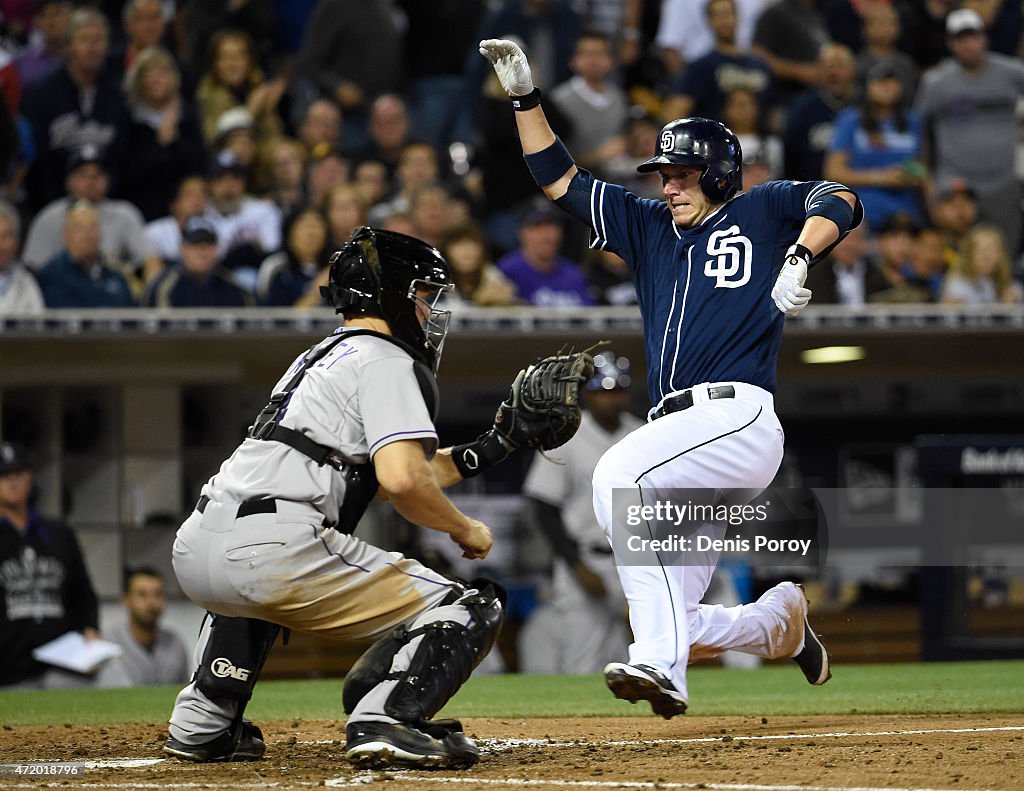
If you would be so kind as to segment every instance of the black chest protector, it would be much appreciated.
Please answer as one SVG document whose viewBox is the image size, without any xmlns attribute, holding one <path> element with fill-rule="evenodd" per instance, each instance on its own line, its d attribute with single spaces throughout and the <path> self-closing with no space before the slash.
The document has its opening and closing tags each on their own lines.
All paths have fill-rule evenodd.
<svg viewBox="0 0 1024 791">
<path fill-rule="evenodd" d="M 346 479 L 346 491 L 339 518 L 337 529 L 351 534 L 379 487 L 371 461 L 356 465 L 335 448 L 317 442 L 300 431 L 281 425 L 282 413 L 307 371 L 324 357 L 341 341 L 364 335 L 377 337 L 399 347 L 412 356 L 415 376 L 432 421 L 436 421 L 439 403 L 437 385 L 431 369 L 419 359 L 413 347 L 396 338 L 372 330 L 359 328 L 341 331 L 335 336 L 309 350 L 299 368 L 279 392 L 274 393 L 249 429 L 248 438 L 281 442 L 304 454 L 320 466 L 328 465 L 344 474 Z"/>
</svg>

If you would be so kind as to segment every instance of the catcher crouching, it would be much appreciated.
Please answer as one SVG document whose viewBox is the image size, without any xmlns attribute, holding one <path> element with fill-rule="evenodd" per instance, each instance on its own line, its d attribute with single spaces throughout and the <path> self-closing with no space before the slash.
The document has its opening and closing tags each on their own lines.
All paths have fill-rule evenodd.
<svg viewBox="0 0 1024 791">
<path fill-rule="evenodd" d="M 260 729 L 243 715 L 275 638 L 283 627 L 370 646 L 346 677 L 343 690 L 348 760 L 359 767 L 467 767 L 479 761 L 479 752 L 458 721 L 433 719 L 492 647 L 504 618 L 505 592 L 492 580 L 453 581 L 400 554 L 385 551 L 351 535 L 369 503 L 378 491 L 409 521 L 448 534 L 467 558 L 485 558 L 493 542 L 488 526 L 458 510 L 441 489 L 478 474 L 523 446 L 546 450 L 565 443 L 580 425 L 579 389 L 591 376 L 594 362 L 586 352 L 556 355 L 520 371 L 491 428 L 471 443 L 438 451 L 436 373 L 451 316 L 441 300 L 452 287 L 446 262 L 436 249 L 410 236 L 363 227 L 333 257 L 325 297 L 345 319 L 343 326 L 294 360 L 239 447 L 204 486 L 195 508 L 179 529 L 173 548 L 174 570 L 185 594 L 208 611 L 196 649 L 198 665 L 192 681 L 177 695 L 164 751 L 195 763 L 262 759 L 266 749 Z"/>
</svg>

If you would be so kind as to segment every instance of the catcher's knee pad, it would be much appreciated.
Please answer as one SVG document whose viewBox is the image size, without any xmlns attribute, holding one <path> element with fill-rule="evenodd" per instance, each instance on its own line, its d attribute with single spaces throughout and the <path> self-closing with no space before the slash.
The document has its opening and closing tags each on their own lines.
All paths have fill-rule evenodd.
<svg viewBox="0 0 1024 791">
<path fill-rule="evenodd" d="M 491 649 L 503 622 L 507 595 L 500 585 L 480 578 L 453 600 L 441 604 L 461 604 L 472 618 L 468 627 L 452 621 L 437 621 L 412 630 L 400 627 L 373 645 L 356 663 L 346 677 L 343 694 L 344 710 L 350 714 L 369 690 L 386 680 L 394 680 L 398 682 L 385 703 L 385 713 L 401 721 L 414 723 L 429 719 L 452 697 Z M 419 637 L 420 639 L 406 669 L 392 670 L 394 657 L 402 648 Z"/>
<path fill-rule="evenodd" d="M 264 664 L 281 628 L 275 624 L 255 619 L 212 615 L 210 633 L 196 677 L 196 685 L 208 697 L 244 701 L 249 699 Z"/>
</svg>

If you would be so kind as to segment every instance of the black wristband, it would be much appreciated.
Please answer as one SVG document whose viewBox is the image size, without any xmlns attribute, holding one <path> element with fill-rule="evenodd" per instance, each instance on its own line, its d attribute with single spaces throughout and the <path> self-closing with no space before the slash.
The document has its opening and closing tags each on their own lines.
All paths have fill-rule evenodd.
<svg viewBox="0 0 1024 791">
<path fill-rule="evenodd" d="M 795 255 L 804 258 L 809 263 L 813 258 L 812 252 L 805 246 L 795 242 L 788 251 L 788 255 Z"/>
<path fill-rule="evenodd" d="M 475 441 L 461 445 L 452 448 L 452 460 L 464 480 L 477 475 L 485 470 L 506 459 L 510 454 L 510 450 L 502 441 L 495 430 L 492 429 L 478 437 Z"/>
<path fill-rule="evenodd" d="M 538 106 L 541 101 L 541 93 L 540 89 L 535 87 L 530 93 L 522 96 L 511 96 L 513 109 L 518 112 L 528 110 Z"/>
</svg>

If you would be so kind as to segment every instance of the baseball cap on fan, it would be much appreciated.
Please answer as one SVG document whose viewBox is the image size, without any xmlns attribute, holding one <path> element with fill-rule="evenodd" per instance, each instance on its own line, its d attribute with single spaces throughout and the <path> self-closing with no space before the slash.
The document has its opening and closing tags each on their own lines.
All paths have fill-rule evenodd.
<svg viewBox="0 0 1024 791">
<path fill-rule="evenodd" d="M 210 166 L 209 173 L 210 178 L 215 178 L 225 174 L 230 174 L 245 178 L 248 170 L 235 153 L 228 149 L 223 149 L 217 153 Z"/>
<path fill-rule="evenodd" d="M 99 146 L 89 143 L 77 149 L 70 154 L 67 159 L 66 172 L 69 176 L 81 167 L 90 164 L 97 164 L 105 169 L 104 156 L 104 152 Z"/>
<path fill-rule="evenodd" d="M 24 449 L 20 446 L 14 443 L 8 442 L 4 442 L 0 444 L 0 474 L 29 470 L 33 468 Z"/>
<path fill-rule="evenodd" d="M 962 34 L 984 32 L 985 26 L 982 18 L 978 12 L 969 8 L 961 8 L 951 12 L 947 17 L 946 22 L 946 34 L 951 37 L 956 37 Z"/>
<path fill-rule="evenodd" d="M 193 216 L 186 221 L 182 231 L 182 242 L 190 244 L 216 244 L 218 240 L 216 229 L 212 222 L 201 216 Z"/>
</svg>

